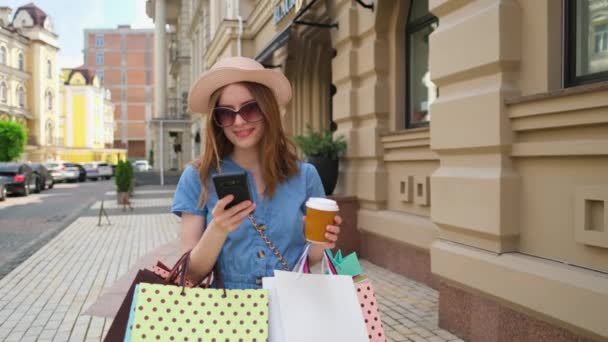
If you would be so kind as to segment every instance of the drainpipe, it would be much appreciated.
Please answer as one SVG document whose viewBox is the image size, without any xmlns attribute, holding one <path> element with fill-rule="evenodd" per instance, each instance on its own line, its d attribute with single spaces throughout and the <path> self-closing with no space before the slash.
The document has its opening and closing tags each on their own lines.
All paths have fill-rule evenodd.
<svg viewBox="0 0 608 342">
<path fill-rule="evenodd" d="M 242 44 L 243 24 L 243 20 L 241 16 L 240 15 L 240 0 L 236 0 L 236 16 L 238 20 L 238 29 L 237 50 L 237 55 L 240 56 L 242 55 L 242 49 L 241 44 Z"/>
</svg>

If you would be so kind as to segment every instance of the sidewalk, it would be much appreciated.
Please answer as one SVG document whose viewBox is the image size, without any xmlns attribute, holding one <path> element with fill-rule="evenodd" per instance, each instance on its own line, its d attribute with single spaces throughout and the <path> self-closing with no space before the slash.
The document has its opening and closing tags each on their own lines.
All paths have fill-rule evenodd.
<svg viewBox="0 0 608 342">
<path fill-rule="evenodd" d="M 169 212 L 174 188 L 147 186 L 137 188 L 136 195 L 132 200 L 133 212 L 124 212 L 116 206 L 115 193 L 107 192 L 104 204 L 113 225 L 107 225 L 104 217 L 101 227 L 97 226 L 100 201 L 94 205 L 60 234 L 0 281 L 0 341 L 100 341 L 111 324 L 110 319 L 81 315 L 97 298 L 105 287 L 110 287 L 139 258 L 147 252 L 177 238 L 179 219 Z M 367 275 L 373 280 L 386 333 L 390 341 L 460 341 L 456 337 L 437 327 L 437 292 L 426 286 L 381 268 L 363 260 L 362 265 Z"/>
</svg>

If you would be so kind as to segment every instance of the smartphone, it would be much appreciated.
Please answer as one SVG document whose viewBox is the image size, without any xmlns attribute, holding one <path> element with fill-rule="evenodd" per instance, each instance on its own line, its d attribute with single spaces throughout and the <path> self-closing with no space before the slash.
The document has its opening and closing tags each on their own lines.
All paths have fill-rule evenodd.
<svg viewBox="0 0 608 342">
<path fill-rule="evenodd" d="M 234 199 L 224 209 L 228 209 L 244 201 L 252 201 L 247 176 L 245 172 L 239 172 L 235 173 L 226 173 L 212 176 L 212 178 L 219 200 L 230 194 L 234 196 Z"/>
</svg>

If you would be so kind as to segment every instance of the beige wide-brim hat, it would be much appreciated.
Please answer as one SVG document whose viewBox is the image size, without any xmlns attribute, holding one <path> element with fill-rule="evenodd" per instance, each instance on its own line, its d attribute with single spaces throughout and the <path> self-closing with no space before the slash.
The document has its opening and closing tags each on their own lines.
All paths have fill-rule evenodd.
<svg viewBox="0 0 608 342">
<path fill-rule="evenodd" d="M 292 92 L 290 83 L 283 73 L 273 70 L 264 68 L 260 63 L 253 59 L 242 57 L 228 57 L 218 61 L 193 84 L 188 95 L 188 105 L 189 111 L 196 113 L 205 114 L 209 111 L 209 101 L 212 94 L 218 89 L 230 84 L 247 81 L 261 84 L 269 88 L 273 92 L 280 107 L 285 107 L 290 100 Z"/>
</svg>

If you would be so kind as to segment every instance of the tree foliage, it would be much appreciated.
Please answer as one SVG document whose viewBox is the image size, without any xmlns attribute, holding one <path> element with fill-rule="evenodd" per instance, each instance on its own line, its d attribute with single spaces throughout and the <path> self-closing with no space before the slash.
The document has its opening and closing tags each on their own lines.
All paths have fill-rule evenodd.
<svg viewBox="0 0 608 342">
<path fill-rule="evenodd" d="M 117 192 L 128 192 L 130 189 L 133 175 L 132 174 L 132 170 L 129 163 L 125 161 L 119 160 L 116 168 L 115 175 L 115 181 L 117 189 Z"/>
<path fill-rule="evenodd" d="M 24 150 L 27 142 L 27 134 L 26 130 L 22 125 L 18 123 L 0 120 L 0 161 L 5 162 L 12 161 L 20 157 Z"/>
</svg>

